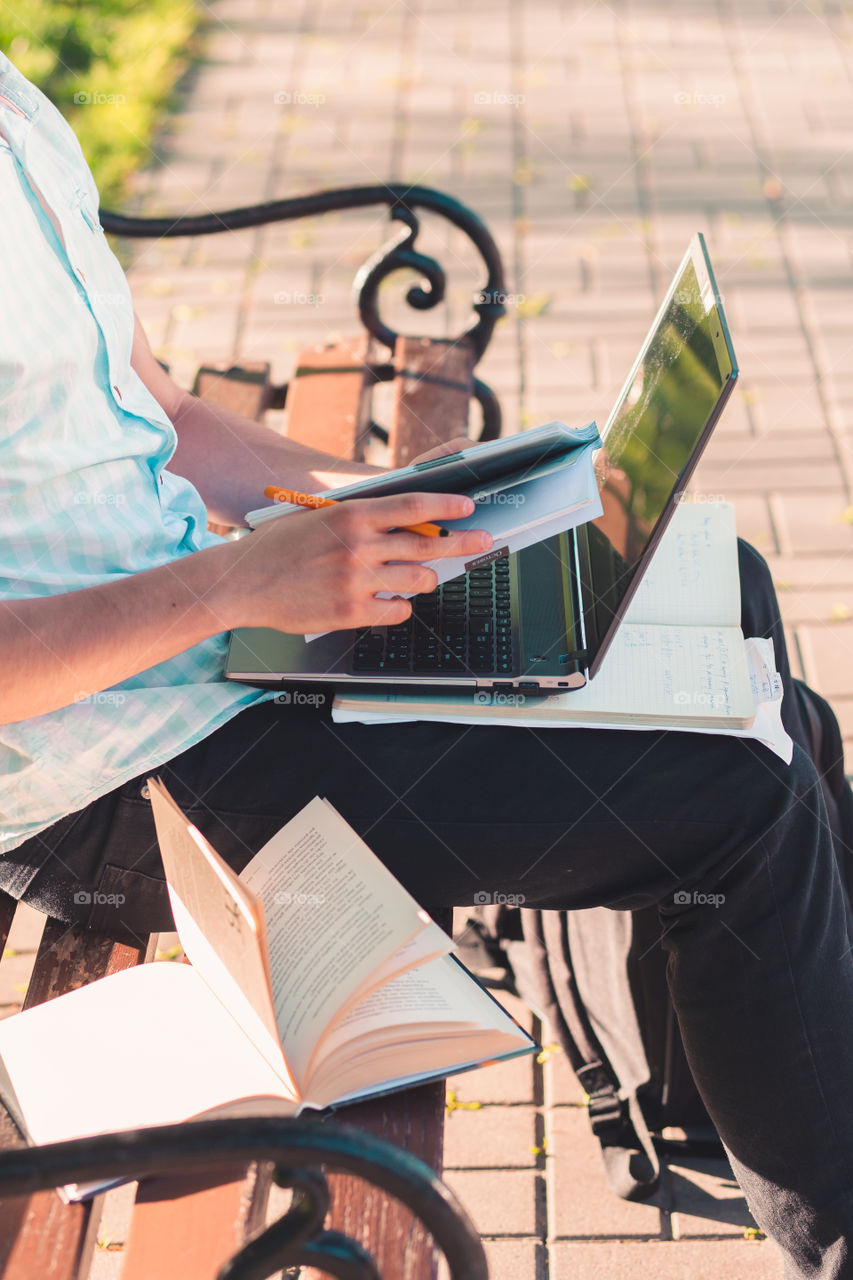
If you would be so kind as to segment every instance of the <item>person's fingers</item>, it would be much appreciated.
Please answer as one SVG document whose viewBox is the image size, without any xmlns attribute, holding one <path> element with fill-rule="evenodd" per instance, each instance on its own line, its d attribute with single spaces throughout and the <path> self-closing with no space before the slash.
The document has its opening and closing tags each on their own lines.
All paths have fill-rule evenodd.
<svg viewBox="0 0 853 1280">
<path fill-rule="evenodd" d="M 381 591 L 392 592 L 396 594 L 419 594 L 434 591 L 438 584 L 438 576 L 434 570 L 417 563 L 410 564 L 391 564 L 378 567 L 374 572 L 372 590 L 374 592 Z"/>
<path fill-rule="evenodd" d="M 475 511 L 475 503 L 467 495 L 423 493 L 419 492 L 382 497 L 350 500 L 340 504 L 341 515 L 336 518 L 346 523 L 348 517 L 358 524 L 364 523 L 374 530 L 402 529 L 415 524 L 449 521 L 468 517 Z"/>
<path fill-rule="evenodd" d="M 431 561 L 435 559 L 459 556 L 476 557 L 491 549 L 493 542 L 492 536 L 483 530 L 448 531 L 448 537 L 434 537 L 408 532 L 401 529 L 383 538 L 380 549 L 387 559 L 413 561 Z"/>
<path fill-rule="evenodd" d="M 369 627 L 388 626 L 396 625 L 406 621 L 412 614 L 412 604 L 411 600 L 395 597 L 391 599 L 375 599 L 367 604 L 364 613 L 364 620 L 360 625 Z"/>
</svg>

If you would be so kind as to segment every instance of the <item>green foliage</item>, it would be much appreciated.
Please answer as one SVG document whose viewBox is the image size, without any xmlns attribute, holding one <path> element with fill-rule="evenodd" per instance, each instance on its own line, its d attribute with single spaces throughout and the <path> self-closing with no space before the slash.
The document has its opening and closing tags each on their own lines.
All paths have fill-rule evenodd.
<svg viewBox="0 0 853 1280">
<path fill-rule="evenodd" d="M 159 113 L 193 52 L 192 39 L 198 20 L 197 6 L 184 0 L 15 0 L 14 6 L 0 0 L 0 46 L 22 73 L 34 82 L 59 108 L 74 128 L 100 189 L 104 206 L 120 204 L 128 175 L 151 158 L 150 145 Z"/>
</svg>

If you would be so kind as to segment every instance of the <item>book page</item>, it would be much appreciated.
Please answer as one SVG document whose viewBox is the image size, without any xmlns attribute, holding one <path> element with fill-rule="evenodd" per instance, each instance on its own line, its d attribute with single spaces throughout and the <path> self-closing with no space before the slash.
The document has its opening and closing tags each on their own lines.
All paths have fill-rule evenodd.
<svg viewBox="0 0 853 1280">
<path fill-rule="evenodd" d="M 14 1088 L 14 1109 L 22 1118 L 30 1140 L 38 1144 L 151 1125 L 180 1122 L 247 1096 L 287 1098 L 288 1086 L 257 1052 L 192 965 L 157 962 L 116 973 L 0 1022 L 0 1079 L 5 1073 Z"/>
<path fill-rule="evenodd" d="M 741 613 L 735 510 L 729 503 L 698 503 L 682 502 L 678 506 L 655 552 L 652 560 L 625 614 L 625 622 L 707 626 L 739 626 Z"/>
<path fill-rule="evenodd" d="M 262 848 L 243 871 L 242 880 L 262 901 L 266 918 L 277 1026 L 295 1081 L 300 1082 L 312 1050 L 329 1021 L 395 952 L 433 922 L 331 805 L 316 797 Z"/>
<path fill-rule="evenodd" d="M 443 1065 L 449 1069 L 479 1055 L 484 1060 L 534 1044 L 497 1001 L 488 995 L 463 967 L 447 955 L 409 972 L 375 990 L 332 1026 L 318 1047 L 305 1082 L 305 1099 L 312 1105 L 327 1104 L 355 1090 L 381 1086 L 390 1079 Z"/>
<path fill-rule="evenodd" d="M 185 952 L 203 979 L 275 1069 L 284 1069 L 275 1019 L 262 906 L 186 817 L 157 778 L 147 780 L 176 928 Z"/>
</svg>

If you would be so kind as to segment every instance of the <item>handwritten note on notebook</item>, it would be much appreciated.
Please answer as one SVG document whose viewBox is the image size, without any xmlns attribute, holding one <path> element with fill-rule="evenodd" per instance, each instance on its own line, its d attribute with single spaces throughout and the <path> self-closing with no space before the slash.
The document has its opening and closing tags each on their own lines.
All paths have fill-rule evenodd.
<svg viewBox="0 0 853 1280">
<path fill-rule="evenodd" d="M 740 592 L 734 507 L 726 503 L 681 503 L 677 509 L 629 606 L 625 616 L 625 623 L 641 623 L 740 626 Z"/>
</svg>

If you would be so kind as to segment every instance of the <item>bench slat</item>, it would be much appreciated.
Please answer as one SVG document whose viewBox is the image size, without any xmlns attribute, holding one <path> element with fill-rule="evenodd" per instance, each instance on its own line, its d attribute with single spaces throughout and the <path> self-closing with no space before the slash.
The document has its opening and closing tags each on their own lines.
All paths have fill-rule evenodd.
<svg viewBox="0 0 853 1280">
<path fill-rule="evenodd" d="M 408 465 L 417 456 L 457 436 L 467 436 L 468 412 L 473 389 L 474 353 L 469 343 L 463 340 L 451 341 L 401 337 L 396 344 L 394 363 L 397 374 L 395 381 L 394 411 L 390 431 L 390 467 L 395 468 Z"/>
<path fill-rule="evenodd" d="M 287 435 L 291 439 L 345 459 L 360 460 L 368 431 L 371 378 L 367 367 L 371 340 L 367 334 L 333 344 L 318 344 L 302 351 L 287 396 Z"/>
<path fill-rule="evenodd" d="M 202 366 L 197 372 L 192 392 L 210 404 L 219 405 L 253 420 L 261 420 L 271 398 L 271 367 L 269 362 L 247 361 L 238 366 L 222 363 Z"/>
<path fill-rule="evenodd" d="M 249 1237 L 262 1227 L 272 1174 L 271 1165 L 255 1163 L 218 1171 L 210 1178 L 150 1178 L 140 1184 L 125 1250 L 122 1280 L 206 1280 L 211 1280 Z"/>
</svg>

